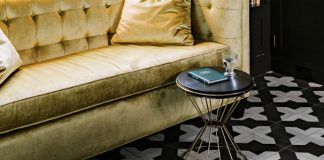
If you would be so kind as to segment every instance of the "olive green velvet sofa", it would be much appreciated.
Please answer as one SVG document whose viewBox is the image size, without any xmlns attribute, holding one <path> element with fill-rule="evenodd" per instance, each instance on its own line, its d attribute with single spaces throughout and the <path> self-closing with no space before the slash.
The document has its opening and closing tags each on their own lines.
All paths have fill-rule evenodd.
<svg viewBox="0 0 324 160">
<path fill-rule="evenodd" d="M 192 0 L 192 30 L 195 40 L 195 46 L 155 46 L 110 44 L 111 37 L 115 32 L 120 17 L 123 4 L 123 0 L 0 0 L 0 27 L 9 38 L 21 56 L 24 65 L 5 82 L 0 87 L 0 160 L 9 160 L 30 159 L 34 160 L 69 159 L 83 159 L 96 155 L 189 119 L 198 115 L 183 93 L 174 84 L 177 74 L 186 69 L 202 66 L 216 66 L 221 65 L 221 53 L 231 50 L 239 54 L 239 69 L 249 72 L 249 0 Z"/>
</svg>

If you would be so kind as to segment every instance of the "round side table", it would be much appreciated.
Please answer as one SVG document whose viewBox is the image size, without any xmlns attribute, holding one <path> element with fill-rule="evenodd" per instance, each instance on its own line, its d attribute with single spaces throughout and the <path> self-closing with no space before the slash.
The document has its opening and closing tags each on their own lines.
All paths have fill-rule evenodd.
<svg viewBox="0 0 324 160">
<path fill-rule="evenodd" d="M 216 158 L 228 160 L 229 159 L 233 160 L 240 159 L 247 159 L 245 155 L 240 150 L 230 133 L 225 124 L 246 93 L 250 91 L 254 84 L 252 77 L 249 74 L 239 70 L 235 70 L 236 75 L 231 77 L 227 80 L 210 85 L 207 85 L 187 75 L 190 69 L 179 74 L 176 80 L 177 86 L 184 91 L 190 100 L 204 122 L 204 125 L 191 146 L 183 156 L 184 159 L 197 159 L 199 154 L 202 150 L 207 151 L 206 160 L 208 160 L 209 156 L 217 156 L 215 157 L 211 157 L 212 159 Z M 224 68 L 220 67 L 210 67 L 220 72 L 224 72 Z M 209 131 L 206 136 L 205 132 Z M 212 150 L 214 150 L 212 154 Z"/>
</svg>

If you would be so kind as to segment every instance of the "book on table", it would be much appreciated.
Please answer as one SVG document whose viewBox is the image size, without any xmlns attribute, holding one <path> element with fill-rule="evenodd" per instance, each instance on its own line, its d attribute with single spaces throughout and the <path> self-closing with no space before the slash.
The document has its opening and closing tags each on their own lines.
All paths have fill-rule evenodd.
<svg viewBox="0 0 324 160">
<path fill-rule="evenodd" d="M 194 78 L 206 84 L 212 84 L 223 81 L 228 80 L 227 76 L 225 76 L 223 72 L 215 71 L 217 70 L 207 67 L 206 68 L 202 68 L 190 71 L 188 73 L 189 76 Z"/>
</svg>

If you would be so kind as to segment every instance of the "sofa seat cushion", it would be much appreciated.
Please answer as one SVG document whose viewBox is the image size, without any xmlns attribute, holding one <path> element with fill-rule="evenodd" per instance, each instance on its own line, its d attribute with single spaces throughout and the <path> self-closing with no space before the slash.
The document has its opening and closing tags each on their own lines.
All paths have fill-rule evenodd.
<svg viewBox="0 0 324 160">
<path fill-rule="evenodd" d="M 212 42 L 205 42 L 192 46 L 167 46 L 161 47 L 157 46 L 113 45 L 108 47 L 91 50 L 53 60 L 26 66 L 19 69 L 4 85 L 0 86 L 0 134 L 17 129 L 37 124 L 71 114 L 82 111 L 101 104 L 173 83 L 178 73 L 186 69 L 206 65 L 219 65 L 219 53 L 225 51 L 228 47 Z"/>
</svg>

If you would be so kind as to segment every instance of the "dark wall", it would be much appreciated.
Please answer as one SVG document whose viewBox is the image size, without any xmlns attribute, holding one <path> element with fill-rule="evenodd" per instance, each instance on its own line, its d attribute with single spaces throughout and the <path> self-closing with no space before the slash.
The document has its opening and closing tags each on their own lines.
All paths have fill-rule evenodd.
<svg viewBox="0 0 324 160">
<path fill-rule="evenodd" d="M 254 7 L 250 7 L 250 42 L 251 64 L 251 74 L 254 76 L 261 74 L 272 69 L 271 68 L 270 45 L 270 0 L 263 0 L 261 5 L 259 6 Z"/>
<path fill-rule="evenodd" d="M 317 82 L 324 83 L 324 8 L 324 0 L 271 0 L 271 12 L 272 44 L 273 46 L 271 50 L 272 64 L 272 69 L 276 71 L 304 79 Z"/>
</svg>

